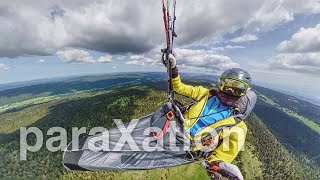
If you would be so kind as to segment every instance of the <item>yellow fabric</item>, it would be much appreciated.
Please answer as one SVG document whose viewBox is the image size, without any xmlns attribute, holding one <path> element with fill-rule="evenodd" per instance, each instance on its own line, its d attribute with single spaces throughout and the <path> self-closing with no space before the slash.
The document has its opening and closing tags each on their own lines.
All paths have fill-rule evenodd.
<svg viewBox="0 0 320 180">
<path fill-rule="evenodd" d="M 245 123 L 242 121 L 228 130 L 223 130 L 219 138 L 223 139 L 221 144 L 215 149 L 213 153 L 209 158 L 209 162 L 211 162 L 219 160 L 230 163 L 234 160 L 242 148 L 244 144 L 247 131 L 247 127 Z M 226 144 L 224 140 L 228 135 L 229 139 L 229 150 L 225 150 L 223 149 Z M 233 132 L 231 133 L 228 132 Z"/>
<path fill-rule="evenodd" d="M 181 82 L 180 75 L 178 75 L 178 77 L 172 79 L 172 83 L 174 91 L 179 94 L 198 100 L 205 95 L 206 95 L 202 100 L 191 107 L 189 111 L 187 111 L 184 115 L 184 117 L 186 121 L 184 125 L 187 130 L 198 120 L 198 118 L 201 114 L 210 94 L 208 89 L 201 86 L 197 86 L 195 87 L 188 85 L 186 85 Z"/>
<path fill-rule="evenodd" d="M 197 134 L 209 133 L 214 129 L 216 129 L 220 127 L 227 126 L 232 126 L 236 124 L 236 122 L 234 118 L 232 117 L 225 119 L 211 125 L 200 130 Z M 200 140 L 201 136 L 198 136 L 198 140 Z M 195 140 L 197 138 L 195 137 L 191 137 Z"/>
<path fill-rule="evenodd" d="M 198 100 L 205 95 L 205 97 L 199 102 L 194 105 L 184 114 L 185 122 L 184 126 L 187 131 L 196 123 L 202 112 L 206 104 L 208 99 L 210 96 L 209 89 L 205 88 L 201 86 L 193 86 L 187 85 L 181 82 L 180 75 L 176 76 L 178 77 L 172 79 L 172 83 L 174 91 L 179 94 Z M 214 143 L 224 139 L 229 135 L 229 147 L 230 147 L 228 151 L 224 151 L 223 146 L 226 143 L 220 143 L 220 145 L 216 148 L 212 154 L 208 159 L 210 162 L 219 160 L 230 163 L 234 160 L 244 143 L 247 130 L 246 124 L 242 121 L 231 128 L 230 131 L 236 133 L 229 133 L 224 130 L 220 132 L 218 136 L 215 138 Z M 230 119 L 226 122 L 230 124 Z"/>
</svg>

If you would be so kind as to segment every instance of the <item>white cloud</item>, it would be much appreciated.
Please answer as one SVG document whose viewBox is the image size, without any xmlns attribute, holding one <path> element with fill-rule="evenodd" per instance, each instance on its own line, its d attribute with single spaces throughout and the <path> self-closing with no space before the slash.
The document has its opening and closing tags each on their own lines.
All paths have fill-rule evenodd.
<svg viewBox="0 0 320 180">
<path fill-rule="evenodd" d="M 258 37 L 255 35 L 249 34 L 245 34 L 247 35 L 243 35 L 243 36 L 232 39 L 231 38 L 231 42 L 239 43 L 244 42 L 250 41 L 254 41 L 258 40 Z"/>
<path fill-rule="evenodd" d="M 315 73 L 320 74 L 320 52 L 318 53 L 290 53 L 280 54 L 276 56 L 271 60 L 269 65 L 270 69 L 290 70 L 291 71 L 303 73 Z"/>
<path fill-rule="evenodd" d="M 40 59 L 36 62 L 39 64 L 41 64 L 45 63 L 45 60 L 44 59 Z"/>
<path fill-rule="evenodd" d="M 247 47 L 241 46 L 234 46 L 228 45 L 224 48 L 231 49 L 243 49 Z"/>
<path fill-rule="evenodd" d="M 224 51 L 224 47 L 211 47 L 210 49 L 214 51 Z"/>
<path fill-rule="evenodd" d="M 162 64 L 160 55 L 159 51 L 158 51 L 154 49 L 145 55 L 132 55 L 128 58 L 131 59 L 125 63 L 128 64 L 135 65 L 148 66 L 160 66 L 164 65 Z"/>
<path fill-rule="evenodd" d="M 106 56 L 101 56 L 97 61 L 101 63 L 110 63 L 112 60 L 112 56 L 110 55 L 104 55 Z"/>
<path fill-rule="evenodd" d="M 5 70 L 9 69 L 9 66 L 5 64 L 0 63 L 0 70 Z"/>
<path fill-rule="evenodd" d="M 122 55 L 120 56 L 119 56 L 114 57 L 118 60 L 125 60 L 123 59 L 127 58 L 127 56 Z"/>
<path fill-rule="evenodd" d="M 218 70 L 223 70 L 234 67 L 239 67 L 239 64 L 234 62 L 227 56 L 215 54 L 216 53 L 212 50 L 200 50 L 184 49 L 179 48 L 175 49 L 177 61 L 177 64 L 182 66 L 183 67 L 190 68 L 194 67 L 195 68 L 201 68 L 202 70 L 214 72 Z"/>
<path fill-rule="evenodd" d="M 140 60 L 144 58 L 144 55 L 132 55 L 131 57 L 130 55 L 130 60 Z"/>
<path fill-rule="evenodd" d="M 77 49 L 67 49 L 69 50 L 59 51 L 56 53 L 58 57 L 62 62 L 67 63 L 84 63 L 88 64 L 93 63 L 95 62 L 93 57 L 89 54 L 89 52 L 83 50 Z"/>
<path fill-rule="evenodd" d="M 118 67 L 115 66 L 111 68 L 115 69 Z"/>
<path fill-rule="evenodd" d="M 215 54 L 215 51 L 211 50 L 198 50 L 188 49 L 176 48 L 175 51 L 177 62 L 177 66 L 181 69 L 197 71 L 208 72 L 214 72 L 234 67 L 239 67 L 239 64 L 232 61 L 229 57 L 221 55 Z M 154 52 L 146 54 L 146 57 L 136 56 L 126 63 L 127 64 L 139 65 L 146 66 L 163 66 L 161 59 L 161 54 L 156 51 L 152 51 Z"/>
<path fill-rule="evenodd" d="M 298 32 L 294 34 L 290 40 L 287 40 L 282 42 L 278 45 L 277 50 L 282 53 L 294 52 L 295 53 L 320 52 L 320 23 L 313 28 L 303 28 L 302 26 Z"/>
<path fill-rule="evenodd" d="M 145 65 L 144 61 L 138 60 L 132 60 L 127 62 L 126 63 L 126 64 L 135 65 L 140 65 L 145 66 Z"/>
<path fill-rule="evenodd" d="M 288 2 L 298 3 L 301 4 L 299 0 L 281 0 L 283 1 L 275 0 L 268 0 L 266 1 L 261 1 L 262 4 L 260 6 L 252 15 L 249 20 L 245 26 L 246 31 L 250 33 L 256 33 L 263 32 L 267 31 L 271 29 L 276 25 L 280 23 L 288 22 L 294 20 L 294 14 L 301 12 L 309 12 L 308 9 L 301 6 L 300 8 L 291 8 Z M 308 0 L 304 1 L 307 3 L 307 1 L 313 3 L 311 4 L 315 4 L 317 3 L 313 0 Z"/>
<path fill-rule="evenodd" d="M 320 9 L 320 4 L 319 0 L 307 0 L 303 1 L 297 0 L 287 0 L 282 2 L 283 6 L 287 8 L 289 10 L 293 12 L 300 13 L 306 13 L 310 14 L 315 13 L 319 13 Z"/>
<path fill-rule="evenodd" d="M 156 59 L 148 57 L 143 57 L 145 58 L 133 59 L 125 63 L 127 64 L 134 65 L 149 66 L 160 66 L 163 64 L 160 61 L 160 59 Z"/>
<path fill-rule="evenodd" d="M 214 51 L 224 51 L 226 49 L 243 49 L 247 47 L 241 46 L 237 46 L 227 45 L 224 47 L 211 47 L 210 49 Z"/>
<path fill-rule="evenodd" d="M 105 1 L 97 0 L 89 1 L 81 0 L 77 1 L 51 0 L 43 1 L 29 0 L 17 3 L 13 1 L 0 1 L 0 8 L 2 28 L 0 30 L 0 56 L 5 57 L 10 57 L 34 55 L 52 55 L 57 51 L 66 47 L 71 47 L 79 49 L 88 49 L 113 54 L 125 53 L 129 52 L 139 54 L 147 52 L 164 42 L 164 36 L 162 19 L 161 4 L 157 1 L 119 1 L 113 0 Z M 256 34 L 262 31 L 266 31 L 281 23 L 293 20 L 295 14 L 302 13 L 320 13 L 319 0 L 282 0 L 263 0 L 259 1 L 245 0 L 241 1 L 227 0 L 218 0 L 214 2 L 210 0 L 194 0 L 177 4 L 177 32 L 176 45 L 183 46 L 194 44 L 207 44 L 221 40 L 226 33 L 231 33 L 242 28 L 245 34 Z"/>
<path fill-rule="evenodd" d="M 320 23 L 313 28 L 302 28 L 292 36 L 290 40 L 286 40 L 280 43 L 277 47 L 279 54 L 270 60 L 268 65 L 269 69 L 287 70 L 289 71 L 302 73 L 309 74 L 320 74 Z"/>
</svg>

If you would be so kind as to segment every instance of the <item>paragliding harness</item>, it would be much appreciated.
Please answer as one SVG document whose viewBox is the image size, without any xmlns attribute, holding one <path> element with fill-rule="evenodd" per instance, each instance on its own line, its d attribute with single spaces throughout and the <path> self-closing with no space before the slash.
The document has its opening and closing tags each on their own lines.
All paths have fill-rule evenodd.
<svg viewBox="0 0 320 180">
<path fill-rule="evenodd" d="M 154 138 L 155 137 L 157 139 L 161 139 L 166 134 L 168 130 L 170 125 L 170 121 L 174 119 L 176 117 L 173 109 L 171 109 L 175 106 L 171 107 L 170 108 L 168 104 L 165 104 L 162 108 L 165 120 L 163 120 L 155 119 L 152 123 L 152 125 L 156 127 L 159 127 L 163 130 L 159 133 L 154 132 L 151 132 Z"/>
</svg>

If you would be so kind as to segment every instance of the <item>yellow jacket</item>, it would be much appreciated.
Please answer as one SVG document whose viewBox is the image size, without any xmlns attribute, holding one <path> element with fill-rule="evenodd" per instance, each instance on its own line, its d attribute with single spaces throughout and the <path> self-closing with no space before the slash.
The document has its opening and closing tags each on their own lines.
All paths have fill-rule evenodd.
<svg viewBox="0 0 320 180">
<path fill-rule="evenodd" d="M 208 158 L 210 162 L 219 160 L 220 161 L 231 163 L 235 158 L 243 146 L 245 141 L 245 137 L 247 132 L 247 126 L 243 121 L 230 128 L 230 130 L 223 129 L 214 139 L 214 143 L 218 145 Z M 187 131 L 196 123 L 201 115 L 204 108 L 208 99 L 211 95 L 208 89 L 201 86 L 193 86 L 187 85 L 181 82 L 180 75 L 176 76 L 178 77 L 172 79 L 172 83 L 174 91 L 179 94 L 192 98 L 196 100 L 200 100 L 204 96 L 202 100 L 194 105 L 184 114 L 185 122 L 184 126 Z M 219 121 L 218 124 L 214 124 L 211 128 L 215 128 L 219 127 L 225 123 L 227 124 L 236 120 L 232 117 L 225 120 Z M 225 143 L 229 143 L 229 150 L 224 149 Z M 230 138 L 228 142 L 224 142 L 226 138 Z"/>
</svg>

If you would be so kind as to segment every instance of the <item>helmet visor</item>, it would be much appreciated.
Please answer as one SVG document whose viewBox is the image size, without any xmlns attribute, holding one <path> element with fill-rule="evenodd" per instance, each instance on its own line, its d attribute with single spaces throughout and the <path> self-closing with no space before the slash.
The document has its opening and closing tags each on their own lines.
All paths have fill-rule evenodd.
<svg viewBox="0 0 320 180">
<path fill-rule="evenodd" d="M 219 88 L 221 91 L 226 93 L 230 95 L 237 96 L 241 96 L 245 95 L 248 89 L 249 89 L 249 85 L 246 83 L 240 80 L 226 77 L 221 77 L 219 83 Z"/>
</svg>

